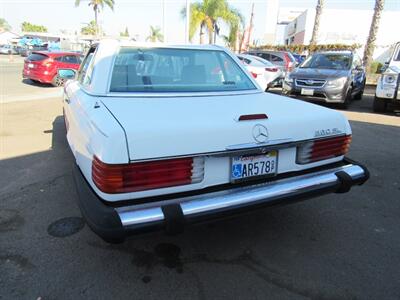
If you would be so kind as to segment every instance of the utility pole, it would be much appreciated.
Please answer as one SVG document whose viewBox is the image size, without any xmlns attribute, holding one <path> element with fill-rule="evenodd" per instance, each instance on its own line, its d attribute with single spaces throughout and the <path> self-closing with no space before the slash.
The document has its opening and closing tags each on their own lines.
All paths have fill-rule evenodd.
<svg viewBox="0 0 400 300">
<path fill-rule="evenodd" d="M 165 1 L 167 0 L 162 0 L 162 20 L 163 36 L 163 41 L 166 42 L 166 36 L 165 19 Z"/>
<path fill-rule="evenodd" d="M 189 42 L 189 28 L 190 12 L 190 7 L 189 0 L 186 0 L 186 14 L 185 35 L 185 43 L 188 44 Z"/>
</svg>

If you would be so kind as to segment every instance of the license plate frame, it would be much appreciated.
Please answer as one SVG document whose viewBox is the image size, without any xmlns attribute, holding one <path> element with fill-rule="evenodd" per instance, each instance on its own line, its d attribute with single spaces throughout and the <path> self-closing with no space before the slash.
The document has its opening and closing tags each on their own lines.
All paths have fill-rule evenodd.
<svg viewBox="0 0 400 300">
<path fill-rule="evenodd" d="M 260 179 L 264 178 L 275 177 L 277 173 L 279 157 L 277 150 L 271 150 L 264 154 L 258 155 L 248 155 L 234 156 L 230 158 L 230 182 L 236 182 L 252 180 Z M 243 176 L 245 168 L 249 169 L 249 165 L 252 165 L 251 169 L 255 168 L 255 163 L 259 163 L 258 168 L 265 169 L 257 172 L 259 174 Z M 268 172 L 265 172 L 267 168 L 267 162 L 269 162 L 269 168 Z M 242 165 L 239 169 L 234 165 Z M 240 172 L 242 176 L 238 176 L 238 172 Z M 242 167 L 245 165 L 247 167 Z M 264 162 L 264 165 L 261 163 Z M 246 173 L 247 175 L 248 169 Z M 245 160 L 242 159 L 245 158 Z M 253 171 L 250 172 L 253 173 Z"/>
<path fill-rule="evenodd" d="M 301 91 L 301 95 L 309 96 L 313 96 L 314 94 L 314 90 L 312 89 L 302 88 Z"/>
</svg>

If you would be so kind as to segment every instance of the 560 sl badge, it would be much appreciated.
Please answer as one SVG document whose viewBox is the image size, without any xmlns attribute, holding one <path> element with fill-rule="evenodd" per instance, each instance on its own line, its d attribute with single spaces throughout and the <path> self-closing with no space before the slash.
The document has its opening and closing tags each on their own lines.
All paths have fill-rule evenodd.
<svg viewBox="0 0 400 300">
<path fill-rule="evenodd" d="M 336 135 L 342 133 L 342 131 L 340 129 L 336 128 L 329 128 L 327 129 L 316 130 L 315 133 L 314 137 L 321 137 L 325 136 Z"/>
</svg>

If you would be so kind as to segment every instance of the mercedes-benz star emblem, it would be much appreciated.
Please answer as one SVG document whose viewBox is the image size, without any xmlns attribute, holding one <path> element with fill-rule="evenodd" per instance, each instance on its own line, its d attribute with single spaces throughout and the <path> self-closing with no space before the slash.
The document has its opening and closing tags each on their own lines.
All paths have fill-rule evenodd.
<svg viewBox="0 0 400 300">
<path fill-rule="evenodd" d="M 268 137 L 268 132 L 267 128 L 263 125 L 259 124 L 256 124 L 253 128 L 252 134 L 253 132 L 253 137 L 257 143 L 263 143 L 267 141 Z"/>
</svg>

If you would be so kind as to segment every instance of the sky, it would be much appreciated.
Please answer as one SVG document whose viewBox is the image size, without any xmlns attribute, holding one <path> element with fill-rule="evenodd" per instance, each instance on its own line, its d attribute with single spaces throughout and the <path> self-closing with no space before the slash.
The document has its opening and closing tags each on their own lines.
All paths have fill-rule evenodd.
<svg viewBox="0 0 400 300">
<path fill-rule="evenodd" d="M 87 1 L 81 0 L 80 7 L 74 7 L 75 0 L 0 0 L 0 17 L 5 18 L 15 32 L 19 32 L 21 23 L 25 21 L 39 25 L 45 25 L 50 32 L 59 33 L 61 29 L 73 32 L 78 31 L 87 23 L 94 19 L 93 9 L 87 5 Z M 105 32 L 111 36 L 123 31 L 127 26 L 131 36 L 137 35 L 140 40 L 144 40 L 148 34 L 150 25 L 162 27 L 163 5 L 163 0 L 115 0 L 115 7 L 113 11 L 106 7 L 100 14 L 100 23 Z M 184 42 L 185 22 L 179 13 L 185 4 L 186 0 L 165 0 L 165 41 L 172 43 Z M 253 39 L 261 39 L 264 33 L 265 25 L 266 0 L 227 0 L 231 5 L 239 10 L 245 17 L 246 21 L 249 21 L 252 3 L 255 3 L 254 28 Z M 375 0 L 325 0 L 326 8 L 339 9 L 373 9 Z M 318 0 L 280 0 L 280 7 L 293 8 L 314 8 Z M 385 10 L 400 10 L 400 0 L 385 0 Z"/>
</svg>

